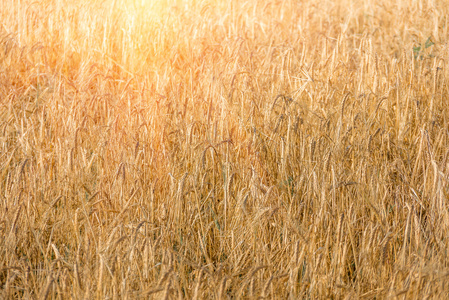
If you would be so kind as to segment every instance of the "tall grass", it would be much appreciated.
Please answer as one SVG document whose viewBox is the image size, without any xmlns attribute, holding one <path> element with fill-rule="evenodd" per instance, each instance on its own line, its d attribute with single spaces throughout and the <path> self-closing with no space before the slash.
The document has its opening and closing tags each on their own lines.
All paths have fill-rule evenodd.
<svg viewBox="0 0 449 300">
<path fill-rule="evenodd" d="M 446 1 L 339 0 L 271 1 L 127 1 L 123 0 L 85 1 L 53 1 L 5 0 L 0 3 L 0 232 L 0 298 L 62 299 L 151 298 L 163 299 L 284 298 L 441 298 L 449 294 L 449 214 L 448 25 L 449 7 Z"/>
</svg>

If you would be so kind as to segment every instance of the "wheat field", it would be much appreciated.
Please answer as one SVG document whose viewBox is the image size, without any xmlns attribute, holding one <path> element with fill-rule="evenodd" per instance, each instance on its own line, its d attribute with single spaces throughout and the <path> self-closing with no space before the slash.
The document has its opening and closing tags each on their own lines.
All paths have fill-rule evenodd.
<svg viewBox="0 0 449 300">
<path fill-rule="evenodd" d="M 226 0 L 94 0 L 3 0 L 0 4 L 0 237 L 0 299 L 404 299 L 445 298 L 449 293 L 449 126 L 448 47 L 449 3 L 444 0 L 288 0 L 284 1 Z"/>
</svg>

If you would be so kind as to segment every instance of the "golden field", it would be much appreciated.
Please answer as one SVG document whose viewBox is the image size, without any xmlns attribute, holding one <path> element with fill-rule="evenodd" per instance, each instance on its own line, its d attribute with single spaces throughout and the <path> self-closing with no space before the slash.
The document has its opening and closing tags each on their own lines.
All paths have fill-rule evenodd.
<svg viewBox="0 0 449 300">
<path fill-rule="evenodd" d="M 0 3 L 0 237 L 0 298 L 5 299 L 341 299 L 404 299 L 445 298 L 449 293 L 449 96 L 448 50 L 449 3 L 444 0 L 383 0 L 287 1 L 138 0 L 54 1 L 5 0 Z"/>
</svg>

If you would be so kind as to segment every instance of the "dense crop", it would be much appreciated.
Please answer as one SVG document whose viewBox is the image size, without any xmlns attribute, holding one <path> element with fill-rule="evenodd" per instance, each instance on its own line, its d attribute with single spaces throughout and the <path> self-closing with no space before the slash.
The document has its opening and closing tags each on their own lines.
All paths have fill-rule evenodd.
<svg viewBox="0 0 449 300">
<path fill-rule="evenodd" d="M 149 298 L 178 299 L 267 298 L 271 299 L 330 298 L 443 297 L 449 295 L 449 194 L 448 1 L 335 0 L 273 1 L 189 1 L 61 0 L 49 1 L 5 0 L 0 5 L 0 237 L 0 298 L 63 299 Z"/>
</svg>

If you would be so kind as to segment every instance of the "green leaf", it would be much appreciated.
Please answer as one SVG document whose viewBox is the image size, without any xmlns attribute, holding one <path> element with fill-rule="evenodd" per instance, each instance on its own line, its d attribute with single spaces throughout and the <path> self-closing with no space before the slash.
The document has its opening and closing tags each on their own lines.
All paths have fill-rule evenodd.
<svg viewBox="0 0 449 300">
<path fill-rule="evenodd" d="M 417 59 L 420 53 L 421 49 L 421 45 L 415 47 L 413 47 L 414 57 L 416 59 Z"/>
<path fill-rule="evenodd" d="M 425 47 L 426 49 L 432 46 L 433 44 L 434 46 L 434 42 L 431 41 L 431 37 L 429 37 L 426 41 L 425 43 Z"/>
</svg>

